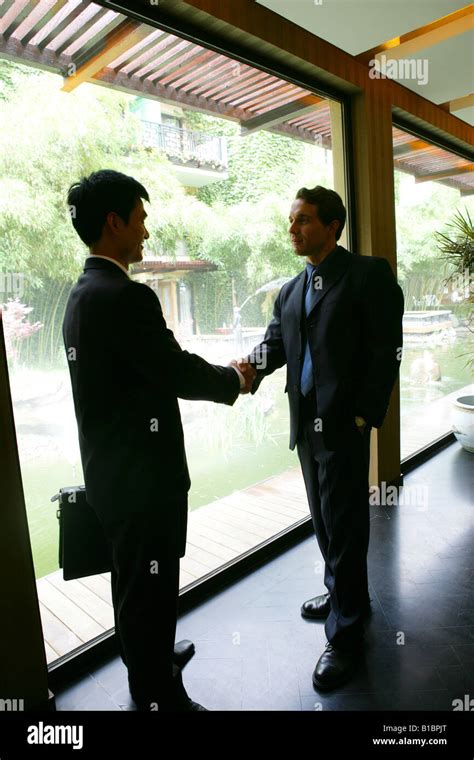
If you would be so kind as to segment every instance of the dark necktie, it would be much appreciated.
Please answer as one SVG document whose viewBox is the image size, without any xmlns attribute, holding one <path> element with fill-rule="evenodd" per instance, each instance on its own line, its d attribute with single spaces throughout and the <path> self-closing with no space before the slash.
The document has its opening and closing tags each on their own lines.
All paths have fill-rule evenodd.
<svg viewBox="0 0 474 760">
<path fill-rule="evenodd" d="M 305 397 L 312 390 L 314 383 L 312 362 L 308 338 L 307 337 L 305 353 L 301 375 L 301 380 L 300 384 L 301 392 Z M 314 287 L 314 282 L 317 271 L 317 267 L 307 263 L 307 280 L 305 300 L 305 313 L 307 317 L 314 306 L 316 298 L 316 291 Z"/>
</svg>

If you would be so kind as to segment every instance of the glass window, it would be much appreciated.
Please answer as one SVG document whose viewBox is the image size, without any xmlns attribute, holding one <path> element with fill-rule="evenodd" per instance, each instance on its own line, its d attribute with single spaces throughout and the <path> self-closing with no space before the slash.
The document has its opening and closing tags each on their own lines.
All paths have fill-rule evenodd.
<svg viewBox="0 0 474 760">
<path fill-rule="evenodd" d="M 454 416 L 459 408 L 458 399 L 473 393 L 472 379 L 474 346 L 472 328 L 472 261 L 474 205 L 474 179 L 472 162 L 394 127 L 393 134 L 396 205 L 398 276 L 405 295 L 404 346 L 401 368 L 401 437 L 402 459 L 406 459 L 453 429 Z"/>
<path fill-rule="evenodd" d="M 135 267 L 131 276 L 155 289 L 167 321 L 183 348 L 222 365 L 245 354 L 263 339 L 280 286 L 304 267 L 291 248 L 288 232 L 289 207 L 299 187 L 321 185 L 337 190 L 346 202 L 341 105 L 269 74 L 186 42 L 170 56 L 177 37 L 160 37 L 156 51 L 152 44 L 156 30 L 151 27 L 140 48 L 125 52 L 97 75 L 105 87 L 88 82 L 64 92 L 62 76 L 36 68 L 34 51 L 28 60 L 0 60 L 0 155 L 2 183 L 0 222 L 4 242 L 0 258 L 8 356 L 16 427 L 48 660 L 52 662 L 114 626 L 108 574 L 65 583 L 58 567 L 58 530 L 55 505 L 49 500 L 61 487 L 83 484 L 71 387 L 62 338 L 62 323 L 67 296 L 81 272 L 87 251 L 73 230 L 65 203 L 68 185 L 93 171 L 108 167 L 136 176 L 150 192 L 147 226 L 150 232 L 143 262 Z M 309 516 L 297 455 L 289 450 L 289 418 L 283 368 L 264 381 L 257 394 L 240 398 L 233 408 L 204 402 L 180 401 L 192 482 L 187 554 L 182 563 L 182 588 Z M 172 127 L 163 107 L 147 107 L 147 90 L 155 84 L 175 105 Z M 68 30 L 74 38 L 83 39 L 77 26 Z M 346 244 L 347 227 L 340 242 Z"/>
</svg>

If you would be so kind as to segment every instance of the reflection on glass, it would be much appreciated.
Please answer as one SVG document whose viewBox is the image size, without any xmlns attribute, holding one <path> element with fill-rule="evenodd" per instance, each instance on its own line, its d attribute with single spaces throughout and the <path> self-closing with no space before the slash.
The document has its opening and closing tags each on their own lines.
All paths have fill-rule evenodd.
<svg viewBox="0 0 474 760">
<path fill-rule="evenodd" d="M 458 252 L 470 250 L 472 260 L 474 205 L 473 197 L 474 179 L 469 162 L 449 152 L 393 128 L 396 205 L 398 276 L 405 295 L 404 346 L 400 377 L 401 401 L 401 436 L 402 460 L 408 457 L 452 430 L 453 408 L 457 398 L 470 392 L 473 374 L 472 357 L 474 353 L 473 333 L 470 324 L 473 288 L 472 271 L 465 263 L 468 259 L 462 256 L 448 258 L 442 253 L 443 235 L 451 238 Z M 465 223 L 464 231 L 455 221 L 460 214 Z"/>
</svg>

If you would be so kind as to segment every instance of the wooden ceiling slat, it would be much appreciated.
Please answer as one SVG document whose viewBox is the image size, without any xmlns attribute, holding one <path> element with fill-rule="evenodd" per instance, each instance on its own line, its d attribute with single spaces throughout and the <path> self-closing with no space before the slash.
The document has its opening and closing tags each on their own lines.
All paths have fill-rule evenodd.
<svg viewBox="0 0 474 760">
<path fill-rule="evenodd" d="M 229 71 L 225 70 L 215 76 L 212 81 L 207 83 L 206 88 L 203 92 L 207 98 L 210 93 L 216 93 L 225 90 L 229 91 L 229 85 L 232 83 L 238 83 L 244 81 L 249 80 L 249 77 L 255 76 L 255 71 L 246 66 L 244 67 L 235 62 L 231 62 L 234 64 Z"/>
<path fill-rule="evenodd" d="M 148 58 L 141 67 L 135 69 L 134 73 L 141 79 L 145 78 L 152 74 L 159 68 L 162 61 L 166 55 L 172 56 L 178 46 L 180 46 L 179 51 L 186 47 L 187 43 L 173 36 L 165 35 L 159 41 L 153 48 L 153 55 Z M 120 69 L 120 70 L 126 73 L 130 73 L 130 66 L 126 66 Z"/>
<path fill-rule="evenodd" d="M 191 81 L 195 80 L 196 72 L 196 67 L 192 67 L 182 76 L 180 76 L 173 81 L 173 87 L 177 89 L 181 87 Z M 224 57 L 219 55 L 211 51 L 207 51 L 211 54 L 205 59 L 203 57 L 203 62 L 197 71 L 202 71 L 205 62 L 205 68 L 217 66 Z"/>
<path fill-rule="evenodd" d="M 474 164 L 468 164 L 461 167 L 453 167 L 435 172 L 418 175 L 414 178 L 416 183 L 421 183 L 425 182 L 451 178 L 460 174 L 467 174 L 474 171 Z"/>
<path fill-rule="evenodd" d="M 319 123 L 323 124 L 327 122 L 329 118 L 329 108 L 320 109 L 320 105 L 327 106 L 324 100 L 322 103 L 315 103 L 311 111 L 304 115 L 293 117 L 289 117 L 287 121 L 290 124 L 298 126 L 300 125 L 319 124 Z M 264 109 L 261 109 L 261 113 L 264 114 L 271 111 L 273 109 L 265 107 Z M 309 97 L 315 97 L 314 95 Z"/>
<path fill-rule="evenodd" d="M 303 126 L 306 128 L 315 128 L 319 125 L 323 125 L 326 120 L 324 117 L 318 120 L 310 116 L 307 118 L 293 119 L 287 120 L 290 125 L 299 127 Z"/>
<path fill-rule="evenodd" d="M 270 95 L 268 92 L 259 91 L 255 96 L 251 96 L 249 103 L 249 98 L 245 97 L 239 98 L 238 101 L 232 101 L 232 105 L 240 105 L 244 102 L 248 103 L 246 107 L 256 110 L 260 103 L 264 102 L 266 107 L 283 99 L 287 103 L 302 97 L 308 93 L 293 85 L 280 86 Z"/>
<path fill-rule="evenodd" d="M 123 23 L 122 16 L 114 11 L 106 11 L 101 17 L 96 19 L 94 24 L 88 30 L 71 42 L 63 51 L 65 55 L 75 57 L 78 52 L 80 57 L 83 57 L 86 52 L 98 46 L 100 48 L 104 38 Z"/>
<path fill-rule="evenodd" d="M 228 69 L 230 64 L 226 61 L 222 62 L 214 62 L 212 59 L 198 71 L 194 71 L 187 81 L 179 85 L 179 89 L 191 94 L 191 90 L 197 88 L 204 83 L 204 90 L 208 85 L 209 78 L 212 78 L 214 72 L 219 73 Z"/>
<path fill-rule="evenodd" d="M 210 84 L 209 80 L 214 81 L 214 77 L 225 77 L 228 79 L 232 76 L 232 72 L 234 69 L 234 64 L 232 61 L 228 61 L 223 63 L 215 68 L 210 70 L 203 75 L 196 78 L 194 82 L 187 84 L 184 88 L 186 91 L 194 94 L 201 94 L 205 92 L 209 89 Z"/>
<path fill-rule="evenodd" d="M 148 59 L 153 53 L 153 49 L 160 39 L 165 37 L 166 33 L 161 30 L 155 29 L 149 35 L 111 62 L 110 66 L 117 70 L 126 71 L 129 66 L 134 66 L 135 69 L 138 69 L 143 61 Z"/>
<path fill-rule="evenodd" d="M 247 94 L 261 92 L 262 87 L 268 84 L 274 84 L 273 77 L 268 77 L 264 80 L 260 81 L 256 81 L 252 84 L 245 83 L 245 85 L 227 89 L 222 91 L 211 99 L 217 102 L 231 102 L 242 95 Z"/>
<path fill-rule="evenodd" d="M 37 4 L 37 0 L 16 0 L 2 15 L 0 19 L 0 34 L 6 37 L 10 37 L 21 25 L 28 15 L 36 9 Z"/>
<path fill-rule="evenodd" d="M 403 144 L 394 145 L 393 153 L 397 158 L 410 153 L 416 152 L 427 151 L 431 152 L 436 149 L 432 146 L 421 140 L 411 140 Z"/>
<path fill-rule="evenodd" d="M 146 77 L 151 81 L 160 78 L 172 68 L 175 68 L 175 62 L 183 56 L 183 53 L 189 52 L 190 43 L 187 41 L 182 41 L 182 43 L 175 47 L 160 58 L 159 66 L 154 72 Z"/>
<path fill-rule="evenodd" d="M 269 76 L 265 73 L 257 71 L 253 69 L 247 69 L 249 70 L 240 75 L 232 86 L 229 86 L 229 82 L 225 81 L 220 83 L 206 92 L 205 96 L 210 98 L 217 96 L 223 92 L 229 94 L 230 94 L 240 91 L 245 87 L 250 86 L 255 83 L 269 80 Z"/>
<path fill-rule="evenodd" d="M 161 66 L 157 76 L 160 78 L 178 71 L 182 71 L 183 64 L 191 59 L 196 58 L 203 49 L 196 50 L 194 46 L 189 43 L 183 50 L 183 51 L 172 57 L 166 60 L 165 64 Z M 134 69 L 129 70 L 126 66 L 122 71 L 126 73 L 133 73 Z M 148 78 L 153 81 L 156 75 L 153 75 Z"/>
<path fill-rule="evenodd" d="M 264 116 L 266 114 L 277 108 L 292 104 L 296 102 L 300 99 L 300 93 L 291 94 L 291 98 L 287 92 L 286 94 L 281 94 L 272 98 L 269 102 L 269 107 L 262 110 L 258 105 L 256 106 L 252 103 L 246 106 L 247 109 L 254 117 L 258 115 Z"/>
<path fill-rule="evenodd" d="M 75 35 L 84 33 L 94 24 L 99 14 L 103 12 L 103 8 L 94 4 L 86 4 L 86 5 L 77 16 L 71 18 L 63 29 L 59 34 L 53 36 L 51 40 L 47 43 L 46 48 L 55 52 L 58 54 L 62 53 L 69 43 L 70 39 L 75 37 Z"/>
<path fill-rule="evenodd" d="M 111 86 L 121 91 L 144 97 L 148 96 L 164 102 L 226 118 L 241 121 L 247 118 L 247 112 L 243 109 L 221 105 L 213 101 L 209 101 L 201 96 L 193 96 L 174 88 L 170 85 L 164 86 L 159 80 L 153 83 L 138 78 L 133 75 L 129 76 L 119 73 L 105 67 L 95 77 L 95 81 L 99 84 Z"/>
<path fill-rule="evenodd" d="M 20 41 L 25 44 L 43 27 L 67 4 L 68 0 L 40 0 L 35 7 L 19 25 L 11 35 Z"/>
<path fill-rule="evenodd" d="M 201 48 L 202 52 L 196 57 L 191 58 L 186 64 L 177 69 L 160 79 L 160 83 L 163 85 L 167 85 L 173 83 L 173 88 L 177 80 L 196 66 L 200 66 L 205 62 L 215 56 L 215 52 Z"/>
<path fill-rule="evenodd" d="M 67 4 L 47 22 L 43 28 L 36 32 L 34 36 L 28 41 L 31 45 L 39 49 L 43 49 L 69 25 L 76 18 L 88 7 L 89 3 L 85 0 L 68 0 Z"/>
<path fill-rule="evenodd" d="M 63 82 L 62 91 L 69 92 L 78 87 L 79 85 L 92 79 L 124 50 L 141 39 L 145 38 L 148 34 L 148 28 L 128 19 L 122 20 L 123 16 L 120 16 L 120 25 L 109 34 L 104 43 L 100 46 L 100 50 L 92 54 L 88 54 L 86 60 L 78 66 L 74 73 L 66 77 Z"/>
<path fill-rule="evenodd" d="M 2 16 L 4 19 L 12 6 L 16 1 L 17 0 L 3 0 L 3 3 L 1 7 L 2 11 Z"/>
<path fill-rule="evenodd" d="M 276 108 L 294 104 L 301 99 L 299 93 L 280 93 L 279 95 L 274 97 L 268 101 L 268 106 L 263 109 L 258 105 L 255 106 L 252 102 L 245 107 L 256 117 L 257 115 L 264 116 Z M 267 106 L 266 102 L 264 106 Z"/>
<path fill-rule="evenodd" d="M 294 87 L 294 85 L 286 85 L 277 80 L 273 80 L 272 82 L 262 87 L 259 87 L 257 92 L 247 92 L 238 98 L 231 97 L 229 101 L 233 105 L 235 105 L 250 101 L 254 104 L 258 100 L 267 95 L 270 97 L 272 93 L 276 90 L 280 92 Z M 224 100 L 228 100 L 226 97 Z"/>
<path fill-rule="evenodd" d="M 249 72 L 245 75 L 237 74 L 235 69 L 231 69 L 230 71 L 223 71 L 210 82 L 207 82 L 205 87 L 203 88 L 202 93 L 207 98 L 211 97 L 211 93 L 229 92 L 230 86 L 233 83 L 240 82 L 237 86 L 240 89 L 245 88 L 246 84 L 250 84 L 252 75 L 252 72 Z"/>
<path fill-rule="evenodd" d="M 195 59 L 202 55 L 204 48 L 189 44 L 187 50 L 179 55 L 176 59 L 173 58 L 167 61 L 163 69 L 159 74 L 160 80 L 167 76 L 179 75 L 183 71 L 185 62 L 191 63 Z"/>
</svg>

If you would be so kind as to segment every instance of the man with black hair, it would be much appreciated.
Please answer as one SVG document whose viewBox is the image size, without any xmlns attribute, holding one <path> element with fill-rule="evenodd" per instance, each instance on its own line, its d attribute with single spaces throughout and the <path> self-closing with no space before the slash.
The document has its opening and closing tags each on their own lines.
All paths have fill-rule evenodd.
<svg viewBox="0 0 474 760">
<path fill-rule="evenodd" d="M 289 235 L 296 255 L 306 259 L 306 269 L 282 287 L 274 304 L 274 314 L 262 343 L 236 365 L 242 370 L 250 364 L 258 372 L 252 388 L 253 394 L 265 376 L 286 364 L 288 397 L 290 409 L 290 450 L 296 446 L 302 469 L 315 532 L 325 564 L 324 579 L 327 591 L 305 602 L 301 608 L 302 617 L 313 620 L 324 620 L 328 644 L 313 670 L 313 684 L 319 690 L 330 690 L 340 685 L 351 676 L 363 650 L 363 622 L 369 610 L 367 559 L 369 536 L 369 491 L 368 484 L 370 429 L 381 427 L 401 362 L 403 295 L 387 261 L 383 258 L 355 255 L 338 244 L 345 223 L 346 213 L 342 200 L 335 191 L 318 186 L 312 189 L 302 188 L 297 193 L 289 215 Z"/>
<path fill-rule="evenodd" d="M 164 319 L 159 300 L 152 289 L 129 278 L 128 266 L 142 260 L 144 242 L 149 236 L 145 223 L 146 215 L 142 199 L 149 201 L 147 190 L 133 178 L 112 170 L 101 170 L 71 186 L 67 197 L 73 226 L 90 251 L 83 273 L 69 295 L 63 326 L 63 335 L 71 378 L 87 498 L 100 519 L 111 550 L 112 563 L 111 580 L 116 633 L 122 658 L 127 667 L 131 694 L 139 709 L 167 711 L 204 710 L 189 698 L 182 683 L 181 672 L 173 660 L 179 586 L 179 559 L 186 553 L 187 495 L 190 486 L 178 398 L 207 400 L 232 405 L 240 393 L 248 393 L 255 370 L 211 365 L 200 357 L 182 350 Z"/>
</svg>

